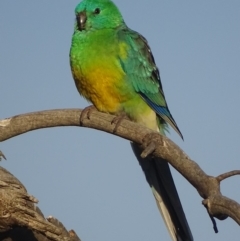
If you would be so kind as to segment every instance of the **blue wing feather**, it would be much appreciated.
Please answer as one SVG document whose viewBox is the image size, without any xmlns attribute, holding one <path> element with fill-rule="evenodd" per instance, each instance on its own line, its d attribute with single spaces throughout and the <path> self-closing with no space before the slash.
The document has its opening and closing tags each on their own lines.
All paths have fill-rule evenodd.
<svg viewBox="0 0 240 241">
<path fill-rule="evenodd" d="M 182 139 L 183 139 L 183 136 L 177 125 L 170 112 L 167 106 L 166 107 L 158 105 L 151 101 L 147 96 L 142 93 L 139 94 L 142 96 L 142 97 L 148 104 L 165 122 L 170 124 L 175 131 L 179 134 Z"/>
</svg>

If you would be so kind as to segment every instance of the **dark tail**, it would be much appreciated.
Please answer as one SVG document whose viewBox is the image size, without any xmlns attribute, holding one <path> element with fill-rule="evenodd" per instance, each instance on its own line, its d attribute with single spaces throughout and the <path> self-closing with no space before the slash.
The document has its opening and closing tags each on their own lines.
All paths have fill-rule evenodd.
<svg viewBox="0 0 240 241">
<path fill-rule="evenodd" d="M 165 160 L 158 158 L 146 157 L 148 158 L 141 158 L 141 150 L 137 144 L 131 143 L 132 148 L 136 156 L 150 186 L 153 192 L 158 207 L 164 220 L 169 232 L 171 236 L 173 241 L 194 241 L 187 221 L 179 198 L 168 164 Z"/>
</svg>

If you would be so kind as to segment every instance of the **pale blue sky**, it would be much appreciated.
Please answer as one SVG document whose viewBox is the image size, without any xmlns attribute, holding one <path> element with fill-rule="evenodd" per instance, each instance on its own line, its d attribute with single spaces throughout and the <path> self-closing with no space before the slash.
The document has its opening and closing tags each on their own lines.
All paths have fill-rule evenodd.
<svg viewBox="0 0 240 241">
<path fill-rule="evenodd" d="M 240 97 L 240 0 L 225 1 L 219 0 L 205 1 L 158 1 L 116 0 L 128 26 L 144 35 L 148 40 L 160 70 L 164 90 L 171 111 L 184 137 L 184 142 L 171 130 L 170 138 L 175 142 L 210 175 L 216 175 L 235 169 L 240 169 L 240 113 L 239 109 Z M 30 193 L 40 200 L 39 206 L 46 216 L 53 215 L 63 222 L 68 229 L 74 229 L 83 241 L 93 241 L 97 240 L 112 241 L 128 240 L 135 241 L 171 241 L 161 218 L 150 190 L 127 141 L 99 131 L 74 127 L 39 130 L 2 142 L 0 148 L 9 160 L 0 164 L 21 180 Z M 0 119 L 21 113 L 58 108 L 83 108 L 89 104 L 78 95 L 71 75 L 68 57 L 74 21 L 74 8 L 78 4 L 78 0 L 6 1 L 1 0 L 0 8 Z M 201 198 L 192 186 L 177 172 L 173 171 L 180 197 L 195 240 L 238 241 L 240 234 L 239 226 L 230 219 L 222 222 L 218 221 L 219 234 L 214 234 L 211 222 L 201 202 Z M 239 177 L 234 177 L 222 183 L 222 193 L 240 202 Z"/>
</svg>

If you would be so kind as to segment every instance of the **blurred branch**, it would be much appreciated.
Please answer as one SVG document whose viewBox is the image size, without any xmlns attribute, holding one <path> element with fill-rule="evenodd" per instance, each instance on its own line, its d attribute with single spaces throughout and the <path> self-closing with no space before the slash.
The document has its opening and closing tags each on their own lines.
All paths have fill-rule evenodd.
<svg viewBox="0 0 240 241">
<path fill-rule="evenodd" d="M 229 176 L 239 174 L 239 171 L 235 171 L 227 174 L 223 174 L 218 177 L 213 177 L 208 175 L 201 169 L 197 163 L 192 160 L 174 143 L 169 139 L 155 132 L 140 125 L 127 120 L 123 120 L 114 134 L 121 137 L 137 143 L 141 146 L 144 151 L 143 155 L 146 155 L 146 150 L 153 152 L 152 155 L 165 159 L 193 185 L 204 200 L 203 201 L 203 205 L 207 208 L 208 214 L 221 220 L 222 220 L 229 216 L 233 219 L 240 225 L 240 205 L 235 201 L 223 196 L 220 191 L 220 181 Z M 52 110 L 30 113 L 16 116 L 6 119 L 0 120 L 0 141 L 3 141 L 26 132 L 42 128 L 65 126 L 79 126 L 81 111 L 80 109 L 67 109 L 63 110 Z M 81 125 L 84 127 L 92 128 L 104 131 L 112 134 L 115 126 L 112 122 L 114 116 L 93 110 L 89 118 L 86 117 L 81 120 Z M 148 140 L 153 133 L 155 136 L 154 141 L 154 145 L 152 145 L 152 141 Z"/>
<path fill-rule="evenodd" d="M 7 160 L 5 156 L 2 152 L 1 150 L 0 153 L 0 162 L 2 158 L 6 160 Z"/>
<path fill-rule="evenodd" d="M 0 166 L 0 240 L 17 241 L 25 240 L 26 241 L 80 241 L 74 231 L 68 232 L 62 224 L 56 219 L 52 217 L 45 219 L 39 208 L 34 204 L 38 202 L 33 196 L 28 195 L 26 190 L 19 180 L 18 180 L 10 173 L 6 170 Z"/>
</svg>

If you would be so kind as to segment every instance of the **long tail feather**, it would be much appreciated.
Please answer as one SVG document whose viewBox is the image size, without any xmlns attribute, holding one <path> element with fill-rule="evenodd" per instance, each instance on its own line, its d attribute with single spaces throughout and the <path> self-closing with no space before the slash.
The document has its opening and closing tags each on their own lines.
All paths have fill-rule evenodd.
<svg viewBox="0 0 240 241">
<path fill-rule="evenodd" d="M 159 158 L 158 159 L 150 157 L 144 159 L 140 156 L 142 151 L 137 144 L 131 143 L 132 148 L 136 156 L 150 186 L 152 190 L 154 196 L 158 207 L 167 227 L 171 237 L 173 241 L 194 241 L 188 224 L 180 201 L 173 179 L 170 170 L 168 163 L 164 160 Z"/>
</svg>

